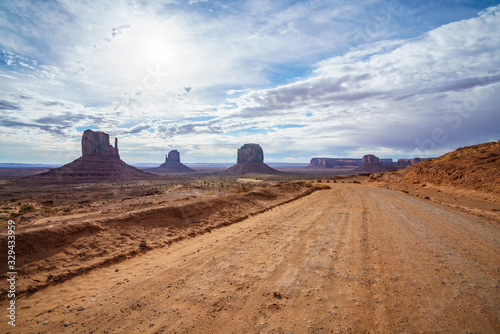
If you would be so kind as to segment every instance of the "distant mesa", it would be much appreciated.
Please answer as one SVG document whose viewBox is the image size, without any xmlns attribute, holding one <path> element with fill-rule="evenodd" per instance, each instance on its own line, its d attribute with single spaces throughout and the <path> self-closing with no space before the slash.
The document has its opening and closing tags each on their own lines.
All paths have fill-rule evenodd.
<svg viewBox="0 0 500 334">
<path fill-rule="evenodd" d="M 318 169 L 346 168 L 354 168 L 359 167 L 362 163 L 362 159 L 327 158 L 312 158 L 307 168 Z"/>
<path fill-rule="evenodd" d="M 237 164 L 233 166 L 226 170 L 226 172 L 232 175 L 240 175 L 253 173 L 258 174 L 277 174 L 282 173 L 277 170 L 270 167 L 264 163 L 264 157 L 263 150 L 260 145 L 256 144 L 245 144 L 240 148 L 238 149 L 237 158 Z"/>
<path fill-rule="evenodd" d="M 186 166 L 180 162 L 180 153 L 176 150 L 171 150 L 166 157 L 165 162 L 158 167 L 151 169 L 147 170 L 151 172 L 162 173 L 192 173 L 196 172 L 196 171 Z"/>
<path fill-rule="evenodd" d="M 397 162 L 397 167 L 404 167 L 416 164 L 426 160 L 426 158 L 420 158 L 416 157 L 418 158 L 408 159 L 399 159 Z"/>
<path fill-rule="evenodd" d="M 148 179 L 157 178 L 157 176 L 140 170 L 127 164 L 120 159 L 118 147 L 118 140 L 115 138 L 115 146 L 110 145 L 109 139 L 109 135 L 103 132 L 87 130 L 83 132 L 82 141 L 82 156 L 70 163 L 58 168 L 52 169 L 43 173 L 25 178 L 24 179 L 36 180 L 41 181 L 70 183 L 89 182 L 112 181 L 127 179 Z"/>
<path fill-rule="evenodd" d="M 363 159 L 351 158 L 312 158 L 307 168 L 316 169 L 354 169 L 361 166 L 363 163 Z M 392 159 L 379 159 L 379 163 L 384 166 L 396 166 Z"/>
<path fill-rule="evenodd" d="M 385 172 L 396 168 L 394 166 L 386 165 L 382 165 L 378 157 L 374 155 L 370 154 L 368 155 L 363 156 L 362 161 L 362 165 L 357 168 L 353 171 L 360 172 L 366 172 L 370 173 Z M 392 158 L 391 161 L 392 163 Z"/>
</svg>

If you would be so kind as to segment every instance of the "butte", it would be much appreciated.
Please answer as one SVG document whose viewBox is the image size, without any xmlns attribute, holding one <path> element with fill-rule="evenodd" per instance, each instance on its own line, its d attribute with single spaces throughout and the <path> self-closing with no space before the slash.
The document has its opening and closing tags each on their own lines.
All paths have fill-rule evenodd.
<svg viewBox="0 0 500 334">
<path fill-rule="evenodd" d="M 260 145 L 256 144 L 245 144 L 240 148 L 238 149 L 237 164 L 233 166 L 226 170 L 227 173 L 231 175 L 240 175 L 253 173 L 254 174 L 278 174 L 282 173 L 277 170 L 270 167 L 264 163 L 264 157 L 263 150 Z"/>
<path fill-rule="evenodd" d="M 196 172 L 196 171 L 186 166 L 180 162 L 180 153 L 176 150 L 172 150 L 166 155 L 165 162 L 156 168 L 148 169 L 148 171 L 156 173 L 192 173 Z"/>
<path fill-rule="evenodd" d="M 374 155 L 369 154 L 362 157 L 362 164 L 358 168 L 354 169 L 355 172 L 364 173 L 371 173 L 386 172 L 390 170 L 396 169 L 397 168 L 391 166 L 387 166 L 380 164 L 379 158 Z"/>
<path fill-rule="evenodd" d="M 82 156 L 70 163 L 58 168 L 52 169 L 46 172 L 25 178 L 26 180 L 43 181 L 54 183 L 73 183 L 96 182 L 126 180 L 153 179 L 157 179 L 156 175 L 144 172 L 134 167 L 127 164 L 120 159 L 118 147 L 118 141 L 115 137 L 115 146 L 110 145 L 109 139 L 109 135 L 103 132 L 99 132 L 90 130 L 86 130 L 83 134 L 81 143 L 82 147 Z"/>
</svg>

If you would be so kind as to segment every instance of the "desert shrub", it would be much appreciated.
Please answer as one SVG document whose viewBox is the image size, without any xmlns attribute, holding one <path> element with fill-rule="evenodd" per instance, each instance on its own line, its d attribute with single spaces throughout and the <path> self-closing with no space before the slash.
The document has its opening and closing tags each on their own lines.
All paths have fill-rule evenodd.
<svg viewBox="0 0 500 334">
<path fill-rule="evenodd" d="M 317 184 L 313 187 L 319 190 L 331 189 L 332 188 L 328 185 L 324 184 Z"/>
<path fill-rule="evenodd" d="M 70 206 L 63 209 L 63 212 L 67 213 L 71 212 L 74 208 L 73 205 Z"/>
<path fill-rule="evenodd" d="M 150 189 L 145 192 L 145 196 L 150 196 L 158 194 L 161 194 L 162 192 L 159 188 L 155 187 Z"/>
<path fill-rule="evenodd" d="M 248 184 L 238 184 L 236 187 L 235 192 L 239 194 L 243 194 L 248 192 L 249 191 L 254 187 Z"/>
<path fill-rule="evenodd" d="M 23 203 L 19 209 L 19 215 L 24 214 L 35 210 L 34 206 L 29 204 Z"/>
<path fill-rule="evenodd" d="M 35 207 L 32 205 L 24 203 L 23 205 L 22 203 L 17 213 L 15 212 L 11 212 L 9 218 L 12 219 L 24 214 L 35 210 Z"/>
</svg>

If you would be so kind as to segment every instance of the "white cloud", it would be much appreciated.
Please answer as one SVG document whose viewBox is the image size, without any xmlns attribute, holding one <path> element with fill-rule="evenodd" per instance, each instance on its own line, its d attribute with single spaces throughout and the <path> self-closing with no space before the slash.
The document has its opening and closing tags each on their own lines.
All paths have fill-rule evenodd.
<svg viewBox="0 0 500 334">
<path fill-rule="evenodd" d="M 177 145 L 203 157 L 207 146 L 214 150 L 213 160 L 226 160 L 227 147 L 237 148 L 246 141 L 261 142 L 271 155 L 309 159 L 298 153 L 313 149 L 316 153 L 351 156 L 369 148 L 392 155 L 415 153 L 417 143 L 430 138 L 435 144 L 429 155 L 459 143 L 459 136 L 476 140 L 497 134 L 491 125 L 500 121 L 494 107 L 499 102 L 500 34 L 499 7 L 484 10 L 478 17 L 451 23 L 410 38 L 394 35 L 399 28 L 397 16 L 405 7 L 394 8 L 385 3 L 376 13 L 370 0 L 354 6 L 350 1 L 341 1 L 335 7 L 318 1 L 284 6 L 282 2 L 257 0 L 240 3 L 212 3 L 215 12 L 197 11 L 205 1 L 190 1 L 189 13 L 182 9 L 186 2 L 158 1 L 132 5 L 124 2 L 98 2 L 91 8 L 83 2 L 66 0 L 59 6 L 55 3 L 32 3 L 21 1 L 12 6 L 12 19 L 1 29 L 12 29 L 1 44 L 5 65 L 0 70 L 4 128 L 28 132 L 32 139 L 46 135 L 68 137 L 76 141 L 81 134 L 75 128 L 95 124 L 102 130 L 124 136 L 129 143 L 148 148 L 153 155 L 155 148 Z M 439 144 L 432 138 L 432 131 L 437 128 L 444 129 L 447 140 Z M 456 105 L 466 111 L 457 114 Z"/>
<path fill-rule="evenodd" d="M 281 130 L 252 137 L 261 138 L 263 142 L 274 142 L 293 131 L 292 137 L 315 145 L 322 138 L 328 138 L 331 143 L 340 146 L 379 145 L 379 152 L 419 153 L 429 155 L 442 153 L 454 145 L 452 139 L 459 140 L 459 131 L 465 131 L 473 123 L 485 129 L 484 140 L 488 140 L 495 131 L 490 122 L 498 124 L 500 115 L 490 105 L 499 102 L 500 90 L 500 55 L 500 18 L 498 9 L 483 12 L 480 17 L 446 25 L 415 39 L 376 43 L 351 52 L 341 57 L 335 57 L 318 63 L 315 75 L 307 79 L 269 89 L 251 91 L 227 100 L 237 106 L 228 112 L 225 118 L 233 122 L 248 118 L 261 123 L 260 128 L 265 128 L 266 123 L 294 123 L 307 125 L 306 129 Z M 443 132 L 442 138 L 435 139 L 432 134 L 435 129 Z M 300 116 L 307 112 L 314 113 L 314 117 L 306 118 Z M 477 128 L 469 130 L 480 133 L 483 129 Z M 336 138 L 330 138 L 332 133 L 341 134 Z M 422 142 L 431 144 L 418 146 Z M 430 149 L 421 153 L 419 149 Z M 460 129 L 455 128 L 460 121 Z"/>
</svg>

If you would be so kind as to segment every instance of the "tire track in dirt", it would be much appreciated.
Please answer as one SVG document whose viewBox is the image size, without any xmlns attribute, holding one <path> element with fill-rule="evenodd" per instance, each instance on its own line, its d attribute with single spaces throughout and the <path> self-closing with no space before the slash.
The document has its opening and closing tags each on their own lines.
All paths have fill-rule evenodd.
<svg viewBox="0 0 500 334">
<path fill-rule="evenodd" d="M 391 332 L 414 326 L 415 330 L 432 331 L 446 323 L 461 324 L 460 329 L 466 333 L 468 327 L 473 333 L 475 328 L 481 327 L 478 322 L 491 326 L 486 332 L 494 331 L 494 323 L 498 324 L 498 285 L 498 281 L 494 276 L 482 274 L 479 266 L 447 242 L 456 232 L 448 227 L 458 221 L 465 220 L 472 226 L 479 226 L 483 224 L 473 217 L 460 214 L 423 201 L 417 201 L 398 194 L 377 192 L 372 197 L 376 197 L 381 217 L 373 221 L 390 223 L 383 228 L 373 229 L 379 231 L 385 230 L 388 240 L 384 241 L 386 245 L 383 249 L 386 254 L 382 256 L 385 265 L 392 268 L 390 275 L 385 275 L 384 280 L 392 283 L 384 287 L 386 294 L 391 297 L 384 304 L 388 311 L 394 314 L 401 314 L 399 322 L 392 325 Z M 494 257 L 489 250 L 480 256 L 488 264 L 490 273 L 495 273 L 500 263 L 498 253 Z M 475 310 L 469 309 L 472 304 L 481 305 L 481 314 L 476 314 Z M 462 234 L 462 241 L 475 234 L 469 232 Z M 447 226 L 445 233 L 435 228 L 442 225 Z M 488 290 L 494 298 L 485 298 L 484 293 Z M 390 198 L 384 199 L 383 194 L 390 194 Z M 396 256 L 390 265 L 391 254 Z M 478 250 L 482 249 L 481 245 L 476 245 Z M 495 246 L 498 252 L 499 246 Z"/>
<path fill-rule="evenodd" d="M 491 333 L 500 328 L 500 293 L 498 278 L 500 263 L 500 227 L 483 219 L 392 191 L 353 184 L 336 184 L 329 190 L 316 193 L 227 227 L 174 244 L 168 248 L 153 250 L 139 257 L 79 277 L 19 299 L 19 328 L 27 332 L 54 333 L 98 333 L 119 331 L 130 333 L 347 333 L 358 332 L 383 333 L 395 332 Z"/>
</svg>

